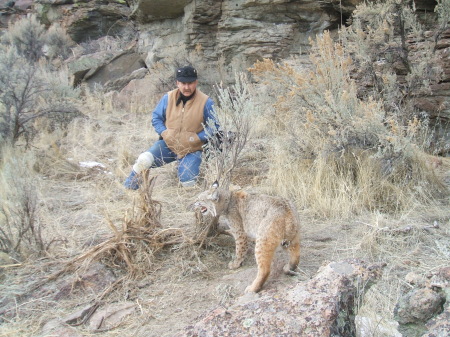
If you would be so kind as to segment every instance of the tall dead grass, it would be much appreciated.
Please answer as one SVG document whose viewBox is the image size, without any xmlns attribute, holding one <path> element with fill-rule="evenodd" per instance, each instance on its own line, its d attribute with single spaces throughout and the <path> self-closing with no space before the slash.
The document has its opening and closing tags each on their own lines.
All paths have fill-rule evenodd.
<svg viewBox="0 0 450 337">
<path fill-rule="evenodd" d="M 1 150 L 2 157 L 0 163 L 0 184 L 2 187 L 0 191 L 0 251 L 6 253 L 16 261 L 21 262 L 33 256 L 36 257 L 43 255 L 48 247 L 49 241 L 44 235 L 43 231 L 44 225 L 40 220 L 39 213 L 38 177 L 33 173 L 33 156 L 30 154 L 25 154 L 20 151 L 14 151 L 10 146 L 4 146 Z"/>
<path fill-rule="evenodd" d="M 312 71 L 302 71 L 286 64 L 276 64 L 270 60 L 259 61 L 251 70 L 259 82 L 273 87 L 275 113 L 269 125 L 272 129 L 272 152 L 269 160 L 270 168 L 267 181 L 277 192 L 294 199 L 300 204 L 323 216 L 348 216 L 366 211 L 378 210 L 395 213 L 420 205 L 426 205 L 434 202 L 446 193 L 446 188 L 427 163 L 422 151 L 414 141 L 420 132 L 421 124 L 416 118 L 403 127 L 402 120 L 403 116 L 387 114 L 381 101 L 373 99 L 362 100 L 358 98 L 356 83 L 350 77 L 352 62 L 341 44 L 333 42 L 329 33 L 325 33 L 312 42 L 313 50 L 311 55 Z"/>
</svg>

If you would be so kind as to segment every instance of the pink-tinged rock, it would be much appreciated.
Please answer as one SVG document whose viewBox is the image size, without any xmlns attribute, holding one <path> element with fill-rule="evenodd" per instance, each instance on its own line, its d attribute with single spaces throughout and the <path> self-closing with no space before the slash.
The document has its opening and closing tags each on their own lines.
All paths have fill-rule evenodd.
<svg viewBox="0 0 450 337">
<path fill-rule="evenodd" d="M 383 264 L 370 265 L 360 260 L 347 260 L 342 262 L 334 262 L 322 267 L 313 279 L 282 289 L 263 290 L 260 294 L 247 294 L 240 298 L 237 303 L 228 308 L 219 308 L 205 314 L 195 323 L 187 328 L 180 336 L 202 337 L 227 336 L 300 336 L 310 337 L 341 336 L 350 336 L 355 335 L 355 300 L 359 298 L 382 273 Z"/>
</svg>

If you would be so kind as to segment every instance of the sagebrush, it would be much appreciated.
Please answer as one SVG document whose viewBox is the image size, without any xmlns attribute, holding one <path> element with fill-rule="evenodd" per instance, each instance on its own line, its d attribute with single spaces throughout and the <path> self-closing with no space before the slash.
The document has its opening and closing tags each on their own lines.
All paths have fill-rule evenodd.
<svg viewBox="0 0 450 337">
<path fill-rule="evenodd" d="M 2 37 L 0 47 L 0 141 L 14 144 L 20 140 L 24 140 L 28 145 L 35 134 L 41 130 L 34 125 L 34 121 L 46 119 L 46 125 L 53 129 L 62 126 L 66 126 L 71 119 L 78 114 L 78 109 L 74 100 L 79 97 L 79 90 L 72 87 L 66 68 L 56 69 L 49 60 L 55 57 L 69 55 L 70 40 L 64 30 L 55 26 L 47 31 L 44 26 L 40 24 L 34 16 L 19 20 L 9 26 L 8 30 Z"/>
<path fill-rule="evenodd" d="M 387 112 L 382 98 L 370 97 L 363 99 L 359 98 L 357 82 L 352 78 L 353 60 L 341 43 L 333 41 L 327 32 L 312 42 L 311 62 L 312 70 L 297 69 L 289 64 L 277 64 L 271 60 L 258 61 L 250 71 L 265 85 L 271 86 L 276 94 L 273 101 L 275 113 L 270 110 L 273 156 L 270 160 L 269 184 L 285 195 L 293 197 L 302 205 L 314 208 L 317 213 L 325 215 L 348 215 L 367 210 L 381 209 L 390 212 L 397 212 L 413 206 L 415 200 L 427 203 L 445 193 L 443 185 L 426 166 L 426 160 L 419 143 L 422 127 L 421 121 L 416 116 L 405 124 L 403 110 Z"/>
</svg>

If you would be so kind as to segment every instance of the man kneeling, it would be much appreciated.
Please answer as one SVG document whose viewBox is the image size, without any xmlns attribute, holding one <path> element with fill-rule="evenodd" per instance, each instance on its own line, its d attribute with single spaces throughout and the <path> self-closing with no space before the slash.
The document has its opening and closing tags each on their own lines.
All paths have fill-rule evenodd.
<svg viewBox="0 0 450 337">
<path fill-rule="evenodd" d="M 218 124 L 213 114 L 214 104 L 213 100 L 197 88 L 197 70 L 189 65 L 176 70 L 176 84 L 177 88 L 165 94 L 156 107 L 152 114 L 152 124 L 160 139 L 154 143 L 152 147 L 138 156 L 130 174 L 124 184 L 127 189 L 137 190 L 141 181 L 140 173 L 147 169 L 161 166 L 174 161 L 178 162 L 178 178 L 182 185 L 186 187 L 195 185 L 198 178 L 202 156 L 202 147 L 207 141 L 207 133 L 203 126 L 210 124 L 209 120 L 213 121 L 218 129 Z"/>
</svg>

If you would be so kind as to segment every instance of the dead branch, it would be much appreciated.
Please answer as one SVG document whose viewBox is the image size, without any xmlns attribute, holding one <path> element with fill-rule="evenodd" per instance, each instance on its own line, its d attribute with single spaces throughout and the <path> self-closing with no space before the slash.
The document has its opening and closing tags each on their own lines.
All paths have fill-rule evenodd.
<svg viewBox="0 0 450 337">
<path fill-rule="evenodd" d="M 232 174 L 238 163 L 239 157 L 247 142 L 250 131 L 250 119 L 254 106 L 252 102 L 246 78 L 242 74 L 236 77 L 236 84 L 230 88 L 216 87 L 219 100 L 219 107 L 216 108 L 215 115 L 220 126 L 219 130 L 212 120 L 207 122 L 206 129 L 209 137 L 209 141 L 205 146 L 205 151 L 207 154 L 206 168 L 207 174 L 211 175 L 211 182 L 217 180 L 221 186 L 228 187 L 231 182 Z"/>
</svg>

